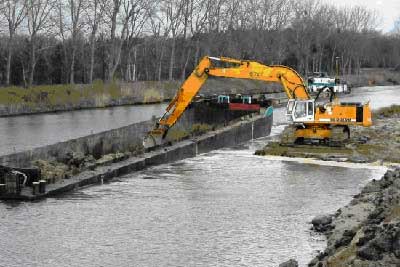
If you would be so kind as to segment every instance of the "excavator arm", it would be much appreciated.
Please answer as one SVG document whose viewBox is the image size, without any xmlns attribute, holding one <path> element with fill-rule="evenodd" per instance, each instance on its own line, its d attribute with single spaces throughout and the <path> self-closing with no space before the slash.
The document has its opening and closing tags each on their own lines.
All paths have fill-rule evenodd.
<svg viewBox="0 0 400 267">
<path fill-rule="evenodd" d="M 156 126 L 149 134 L 144 143 L 145 147 L 149 147 L 157 145 L 161 143 L 162 139 L 166 136 L 168 129 L 174 125 L 197 94 L 209 76 L 244 79 L 258 80 L 268 82 L 274 82 L 281 83 L 289 99 L 302 100 L 310 99 L 309 95 L 303 80 L 299 74 L 294 70 L 288 67 L 279 65 L 275 66 L 264 65 L 255 61 L 239 60 L 223 57 L 219 58 L 211 57 L 204 57 L 192 73 L 185 81 L 174 98 L 167 107 L 166 111 L 159 121 Z"/>
</svg>

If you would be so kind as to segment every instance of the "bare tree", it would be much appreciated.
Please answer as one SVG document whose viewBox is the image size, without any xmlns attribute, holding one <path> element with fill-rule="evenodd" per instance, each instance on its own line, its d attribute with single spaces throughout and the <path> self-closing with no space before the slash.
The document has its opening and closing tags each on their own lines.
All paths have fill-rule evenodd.
<svg viewBox="0 0 400 267">
<path fill-rule="evenodd" d="M 56 6 L 56 2 L 53 0 L 26 0 L 27 20 L 27 25 L 29 34 L 30 44 L 30 53 L 29 74 L 28 87 L 32 86 L 34 81 L 34 76 L 35 68 L 37 61 L 37 38 L 39 33 L 49 29 L 53 25 L 50 25 L 51 20 L 50 19 L 51 14 Z"/>
<path fill-rule="evenodd" d="M 156 1 L 150 0 L 142 0 L 140 4 L 131 7 L 132 11 L 127 26 L 127 32 L 125 40 L 126 45 L 127 49 L 127 60 L 125 76 L 126 80 L 131 81 L 136 81 L 137 59 L 137 41 L 138 37 L 142 34 L 143 28 L 148 19 L 151 14 L 152 6 Z"/>
<path fill-rule="evenodd" d="M 312 39 L 315 32 L 313 19 L 317 11 L 318 13 L 318 7 L 320 4 L 315 0 L 307 0 L 303 2 L 297 2 L 293 7 L 294 16 L 292 22 L 292 26 L 294 33 L 293 47 L 296 54 L 297 60 L 297 70 L 302 73 L 306 75 L 309 70 L 309 64 L 311 57 L 311 45 L 313 41 Z"/>
<path fill-rule="evenodd" d="M 161 81 L 162 77 L 163 61 L 165 50 L 165 46 L 166 40 L 165 36 L 162 36 L 161 28 L 162 20 L 159 19 L 157 14 L 155 11 L 150 17 L 150 23 L 149 27 L 150 27 L 154 42 L 155 50 L 155 56 L 157 64 L 156 69 L 157 67 L 157 81 Z"/>
<path fill-rule="evenodd" d="M 67 15 L 66 7 L 67 9 L 65 0 L 57 0 L 56 5 L 56 16 L 53 17 L 54 23 L 54 24 L 58 26 L 57 33 L 60 37 L 61 38 L 62 52 L 62 65 L 63 69 L 68 67 L 68 62 L 67 41 L 68 37 L 67 22 L 66 13 Z M 68 83 L 68 75 L 67 71 L 63 71 L 62 77 L 62 81 L 66 83 L 67 81 Z"/>
<path fill-rule="evenodd" d="M 181 51 L 181 57 L 180 62 L 181 66 L 181 80 L 184 80 L 186 76 L 186 72 L 192 55 L 194 55 L 193 59 L 195 64 L 199 61 L 200 53 L 200 44 L 201 34 L 206 32 L 207 24 L 207 20 L 211 10 L 214 1 L 208 0 L 185 0 L 184 3 L 182 17 L 182 36 L 183 48 Z"/>
<path fill-rule="evenodd" d="M 393 31 L 392 31 L 395 35 L 400 36 L 400 15 L 399 18 L 395 21 L 393 29 Z"/>
<path fill-rule="evenodd" d="M 68 0 L 67 3 L 67 7 L 69 11 L 70 30 L 71 36 L 71 47 L 72 45 L 70 57 L 71 55 L 70 66 L 70 83 L 72 84 L 74 83 L 75 65 L 75 61 L 77 46 L 77 42 L 78 36 L 80 32 L 83 27 L 83 23 L 82 16 L 83 10 L 87 7 L 83 4 L 87 1 L 81 0 Z"/>
<path fill-rule="evenodd" d="M 2 16 L 6 19 L 8 26 L 8 34 L 7 53 L 6 76 L 6 85 L 10 85 L 11 68 L 11 64 L 12 56 L 14 48 L 14 37 L 17 30 L 25 18 L 26 12 L 25 7 L 26 9 L 25 3 L 26 4 L 24 0 L 4 0 L 1 4 L 0 10 Z"/>
<path fill-rule="evenodd" d="M 181 33 L 182 27 L 182 17 L 183 9 L 185 5 L 185 1 L 161 0 L 160 6 L 160 11 L 161 13 L 159 18 L 165 22 L 164 27 L 164 32 L 165 36 L 171 36 L 171 51 L 169 63 L 169 74 L 168 76 L 169 80 L 173 80 L 173 72 L 175 64 L 176 42 L 177 36 Z"/>
<path fill-rule="evenodd" d="M 104 11 L 106 6 L 102 0 L 90 0 L 85 10 L 85 18 L 86 22 L 89 27 L 90 35 L 89 40 L 90 44 L 90 55 L 89 80 L 90 85 L 93 81 L 95 56 L 95 46 L 96 38 L 100 24 L 101 24 Z"/>
<path fill-rule="evenodd" d="M 117 77 L 129 81 L 143 80 L 184 79 L 188 70 L 197 64 L 201 55 L 221 55 L 262 61 L 269 64 L 283 64 L 292 66 L 304 74 L 310 71 L 333 71 L 337 57 L 340 57 L 341 71 L 347 74 L 358 73 L 363 66 L 376 67 L 398 67 L 400 63 L 400 23 L 391 34 L 383 34 L 376 30 L 379 20 L 374 12 L 363 7 L 338 7 L 315 0 L 112 0 L 0 0 L 0 44 L 0 54 L 5 55 L 6 65 L 0 74 L 8 85 L 11 80 L 18 84 L 24 82 L 26 86 L 35 83 L 75 83 L 82 77 L 91 84 L 96 77 L 109 81 Z M 12 71 L 22 67 L 22 73 Z"/>
<path fill-rule="evenodd" d="M 117 69 L 120 64 L 121 58 L 121 54 L 123 42 L 127 37 L 129 33 L 129 29 L 130 23 L 134 22 L 138 22 L 141 17 L 145 14 L 146 6 L 147 1 L 139 0 L 113 0 L 110 7 L 105 10 L 110 10 L 107 14 L 109 19 L 110 43 L 108 51 L 108 81 L 112 80 Z"/>
<path fill-rule="evenodd" d="M 197 64 L 199 60 L 200 56 L 200 38 L 201 40 L 200 34 L 207 32 L 207 25 L 208 19 L 212 9 L 214 1 L 212 0 L 193 0 L 190 23 L 191 22 L 190 30 L 191 28 L 191 33 L 196 44 L 195 43 L 194 63 Z"/>
</svg>

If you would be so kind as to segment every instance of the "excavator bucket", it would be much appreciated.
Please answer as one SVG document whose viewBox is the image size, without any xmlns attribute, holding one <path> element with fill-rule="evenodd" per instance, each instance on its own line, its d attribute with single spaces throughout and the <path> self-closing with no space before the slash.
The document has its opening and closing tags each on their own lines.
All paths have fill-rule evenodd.
<svg viewBox="0 0 400 267">
<path fill-rule="evenodd" d="M 153 148 L 158 146 L 162 145 L 163 141 L 163 132 L 162 132 L 158 130 L 153 130 L 152 132 L 151 130 L 143 140 L 143 145 L 145 149 Z"/>
</svg>

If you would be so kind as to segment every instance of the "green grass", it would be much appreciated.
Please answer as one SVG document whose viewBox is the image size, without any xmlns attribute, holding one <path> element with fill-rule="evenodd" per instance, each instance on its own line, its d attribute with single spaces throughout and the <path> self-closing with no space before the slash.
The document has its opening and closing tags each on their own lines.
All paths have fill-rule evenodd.
<svg viewBox="0 0 400 267">
<path fill-rule="evenodd" d="M 105 83 L 101 80 L 96 80 L 91 84 L 78 84 L 72 85 L 68 84 L 58 85 L 46 85 L 34 86 L 28 89 L 14 86 L 6 87 L 0 87 L 0 105 L 5 106 L 12 110 L 26 109 L 27 113 L 42 110 L 55 110 L 61 106 L 63 107 L 80 108 L 84 102 L 89 107 L 104 107 L 109 105 L 113 101 L 128 98 L 128 102 L 149 103 L 161 102 L 174 96 L 179 87 L 180 82 L 176 81 L 151 81 L 128 83 L 121 83 L 117 80 L 110 83 Z"/>
<path fill-rule="evenodd" d="M 47 85 L 37 86 L 27 89 L 20 87 L 6 87 L 0 89 L 0 104 L 5 105 L 24 105 L 33 107 L 39 105 L 53 106 L 60 105 L 71 105 L 78 104 L 83 100 L 95 99 L 97 97 L 108 99 L 117 99 L 121 97 L 121 93 L 120 86 L 116 83 L 105 84 L 101 81 L 96 81 L 90 85 Z"/>
<path fill-rule="evenodd" d="M 177 142 L 175 141 L 180 141 L 190 136 L 190 132 L 182 129 L 177 129 L 171 128 L 168 132 L 167 136 L 167 140 L 170 141 Z"/>
<path fill-rule="evenodd" d="M 389 107 L 382 108 L 376 112 L 373 114 L 377 116 L 382 116 L 388 118 L 388 117 L 392 117 L 393 115 L 400 114 L 400 105 L 393 105 Z"/>
<path fill-rule="evenodd" d="M 197 123 L 192 125 L 191 132 L 194 135 L 200 135 L 209 131 L 212 130 L 212 126 L 208 124 L 201 123 Z"/>
<path fill-rule="evenodd" d="M 350 155 L 351 151 L 346 148 L 340 148 L 324 146 L 313 146 L 305 145 L 292 147 L 288 146 L 282 146 L 277 142 L 270 142 L 264 149 L 256 151 L 256 155 L 265 155 L 284 156 L 295 157 L 293 156 L 306 157 L 318 157 L 318 155 L 334 154 L 341 155 Z"/>
</svg>

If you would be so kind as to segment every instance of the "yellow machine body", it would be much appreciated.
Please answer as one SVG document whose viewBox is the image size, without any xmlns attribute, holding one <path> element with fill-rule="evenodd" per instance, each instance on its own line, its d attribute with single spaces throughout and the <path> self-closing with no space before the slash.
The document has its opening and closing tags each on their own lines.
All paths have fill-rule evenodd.
<svg viewBox="0 0 400 267">
<path fill-rule="evenodd" d="M 289 67 L 278 65 L 268 66 L 255 61 L 240 60 L 222 57 L 218 58 L 212 57 L 204 57 L 192 73 L 184 82 L 174 98 L 170 103 L 154 129 L 145 140 L 145 147 L 149 147 L 161 144 L 169 128 L 174 125 L 197 94 L 209 76 L 231 78 L 258 80 L 268 82 L 280 83 L 283 87 L 289 100 L 287 110 L 287 117 L 296 127 L 294 138 L 317 139 L 325 140 L 332 137 L 332 127 L 339 126 L 347 127 L 351 125 L 369 126 L 372 124 L 369 104 L 351 103 L 339 103 L 337 100 L 326 103 L 319 103 L 310 97 L 303 79 L 296 71 Z"/>
</svg>

